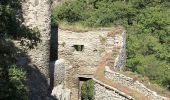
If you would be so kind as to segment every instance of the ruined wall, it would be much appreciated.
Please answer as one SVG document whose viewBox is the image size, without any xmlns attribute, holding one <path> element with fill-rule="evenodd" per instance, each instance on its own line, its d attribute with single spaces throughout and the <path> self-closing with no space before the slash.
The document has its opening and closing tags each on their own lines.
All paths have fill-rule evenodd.
<svg viewBox="0 0 170 100">
<path fill-rule="evenodd" d="M 107 67 L 106 68 L 105 73 L 105 77 L 114 81 L 116 81 L 124 85 L 129 87 L 130 88 L 134 89 L 142 93 L 150 99 L 153 100 L 168 100 L 168 99 L 159 95 L 155 92 L 151 90 L 146 87 L 141 83 L 138 81 L 134 81 L 133 78 L 128 77 L 122 74 L 112 71 Z"/>
<path fill-rule="evenodd" d="M 117 30 L 119 31 L 115 34 L 116 33 L 112 33 L 112 35 L 108 35 L 106 41 L 106 45 L 105 43 L 106 47 L 105 46 L 106 50 L 105 48 L 106 51 L 112 50 L 113 54 L 112 52 L 112 56 L 108 61 L 108 66 L 112 67 L 111 68 L 111 69 L 116 70 L 122 70 L 124 66 L 126 59 L 126 32 L 123 30 Z"/>
<path fill-rule="evenodd" d="M 32 100 L 46 100 L 48 87 L 49 69 L 49 52 L 50 28 L 51 24 L 50 26 L 51 21 L 50 17 L 51 15 L 51 11 L 50 7 L 51 3 L 50 0 L 24 0 L 26 1 L 22 2 L 22 13 L 24 20 L 23 24 L 29 28 L 32 29 L 37 29 L 40 33 L 41 36 L 40 37 L 41 42 L 33 49 L 26 49 L 25 51 L 27 55 L 27 59 L 28 67 L 27 65 L 28 77 L 27 75 L 28 80 L 27 85 L 28 83 L 29 95 L 29 99 Z M 25 58 L 23 57 L 22 57 L 23 59 Z M 20 60 L 22 60 L 21 58 Z"/>
<path fill-rule="evenodd" d="M 59 60 L 61 58 L 65 60 L 66 68 L 66 85 L 72 92 L 72 97 L 71 95 L 72 100 L 77 100 L 78 98 L 78 85 L 79 81 L 78 76 L 80 74 L 93 74 L 95 71 L 97 65 L 101 57 L 101 53 L 105 50 L 105 45 L 100 39 L 100 37 L 106 38 L 108 31 L 100 31 L 102 30 L 83 32 L 74 32 L 66 30 L 63 30 L 59 29 L 58 32 L 58 56 Z M 83 45 L 84 47 L 82 51 L 76 51 L 74 45 Z M 105 42 L 104 40 L 103 42 Z"/>
<path fill-rule="evenodd" d="M 53 72 L 49 74 L 55 73 L 54 74 L 53 79 L 55 79 L 51 82 L 54 82 L 52 91 L 51 95 L 58 100 L 71 100 L 70 97 L 71 97 L 70 93 L 71 95 L 71 90 L 67 88 L 66 89 L 65 82 L 65 61 L 62 59 L 58 59 L 60 60 L 57 60 L 53 62 L 50 63 L 50 69 L 55 71 L 50 71 Z"/>
<path fill-rule="evenodd" d="M 117 49 L 118 45 L 120 48 L 123 44 L 123 38 L 121 38 L 121 40 L 118 39 L 118 44 L 116 41 L 115 36 L 108 37 L 108 33 L 113 29 L 98 29 L 93 31 L 81 32 L 71 32 L 73 31 L 59 29 L 58 32 L 58 58 L 65 59 L 66 63 L 66 85 L 72 92 L 73 93 L 72 98 L 73 100 L 77 100 L 78 94 L 78 76 L 81 74 L 91 74 L 93 75 L 100 60 L 102 56 L 102 53 L 109 50 Z M 83 45 L 83 47 L 82 51 L 77 51 L 75 47 L 75 45 Z M 118 37 L 122 37 L 122 32 L 123 31 L 119 31 L 119 34 L 117 34 Z M 113 62 L 112 64 L 114 68 L 114 64 L 115 58 L 113 57 L 114 58 L 109 60 Z M 117 51 L 116 50 L 117 55 L 116 56 L 118 55 Z"/>
<path fill-rule="evenodd" d="M 121 48 L 120 49 L 118 52 L 118 54 L 115 60 L 115 61 L 114 65 L 117 69 L 122 70 L 125 65 L 126 59 L 126 32 L 123 32 L 116 37 L 115 38 L 115 42 L 117 42 L 117 41 L 121 43 L 119 44 Z"/>
<path fill-rule="evenodd" d="M 94 92 L 95 100 L 135 100 L 130 96 L 126 95 L 125 93 L 121 92 L 116 89 L 112 87 L 108 86 L 105 84 L 95 79 L 94 78 L 95 83 L 94 88 Z"/>
<path fill-rule="evenodd" d="M 90 66 L 92 67 L 97 66 L 99 60 L 101 56 L 101 54 L 105 49 L 105 44 L 101 42 L 100 37 L 106 38 L 108 31 L 97 31 L 79 32 L 75 32 L 64 30 L 59 29 L 58 34 L 58 42 L 59 48 L 58 50 L 59 54 L 59 58 L 64 58 L 68 61 L 70 61 L 66 63 L 69 65 L 72 65 L 72 63 L 76 62 L 80 63 L 78 65 L 83 67 Z M 74 45 L 84 45 L 84 47 L 82 51 L 76 51 L 76 48 L 75 50 Z"/>
</svg>

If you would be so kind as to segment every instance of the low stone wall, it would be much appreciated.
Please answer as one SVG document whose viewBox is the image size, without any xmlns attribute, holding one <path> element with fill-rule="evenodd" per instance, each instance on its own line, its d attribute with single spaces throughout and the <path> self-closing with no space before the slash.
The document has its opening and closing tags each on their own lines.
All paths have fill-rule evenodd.
<svg viewBox="0 0 170 100">
<path fill-rule="evenodd" d="M 113 79 L 111 80 L 116 81 L 124 85 L 129 87 L 130 88 L 134 89 L 142 93 L 150 99 L 153 100 L 169 100 L 168 98 L 158 95 L 156 92 L 152 91 L 145 86 L 141 83 L 138 81 L 134 81 L 133 78 L 128 77 L 124 75 L 113 71 L 108 68 L 110 67 L 106 67 L 105 72 L 105 77 L 109 79 Z"/>
<path fill-rule="evenodd" d="M 93 79 L 95 83 L 94 86 L 94 93 L 95 91 L 94 95 L 95 93 L 94 97 L 95 95 L 95 100 L 135 100 L 130 96 L 129 96 L 122 92 L 118 90 L 103 83 L 95 79 Z"/>
</svg>

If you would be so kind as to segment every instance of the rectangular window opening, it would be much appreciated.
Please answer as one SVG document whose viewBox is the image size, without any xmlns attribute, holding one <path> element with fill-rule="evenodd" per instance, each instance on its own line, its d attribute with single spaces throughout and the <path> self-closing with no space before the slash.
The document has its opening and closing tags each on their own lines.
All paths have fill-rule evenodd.
<svg viewBox="0 0 170 100">
<path fill-rule="evenodd" d="M 84 47 L 84 45 L 73 45 L 73 47 L 74 47 L 76 51 L 83 51 Z"/>
</svg>

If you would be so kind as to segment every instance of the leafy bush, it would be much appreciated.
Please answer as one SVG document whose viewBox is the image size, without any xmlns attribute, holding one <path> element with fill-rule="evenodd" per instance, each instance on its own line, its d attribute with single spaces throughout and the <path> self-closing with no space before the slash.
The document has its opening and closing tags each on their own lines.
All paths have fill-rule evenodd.
<svg viewBox="0 0 170 100">
<path fill-rule="evenodd" d="M 27 88 L 25 86 L 26 76 L 26 72 L 19 68 L 18 69 L 15 65 L 11 65 L 13 66 L 10 66 L 9 71 L 10 87 L 10 91 L 9 91 L 11 95 L 8 97 L 14 100 L 26 100 L 28 99 L 27 92 Z"/>
<path fill-rule="evenodd" d="M 27 89 L 25 85 L 26 83 L 25 84 L 26 78 L 26 74 L 23 70 L 19 68 L 15 65 L 11 65 L 8 69 L 8 75 L 4 74 L 7 76 L 8 76 L 9 80 L 5 80 L 1 80 L 2 84 L 1 82 L 0 95 L 0 99 L 7 100 L 28 100 L 28 98 Z M 3 73 L 0 73 L 0 77 L 2 74 Z M 1 78 L 3 79 L 3 77 Z"/>
<path fill-rule="evenodd" d="M 91 79 L 83 83 L 82 87 L 81 88 L 81 99 L 84 100 L 94 100 L 94 81 Z"/>
</svg>

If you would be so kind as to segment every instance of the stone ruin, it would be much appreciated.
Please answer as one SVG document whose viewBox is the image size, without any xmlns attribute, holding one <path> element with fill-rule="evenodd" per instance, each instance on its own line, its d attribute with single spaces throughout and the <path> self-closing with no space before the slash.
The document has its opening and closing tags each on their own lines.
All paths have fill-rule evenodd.
<svg viewBox="0 0 170 100">
<path fill-rule="evenodd" d="M 62 59 L 60 59 L 56 61 L 52 61 L 50 64 L 50 70 L 52 71 L 50 71 L 52 75 L 51 74 L 51 79 L 53 76 L 53 81 L 50 82 L 53 82 L 52 87 L 53 85 L 52 89 L 53 88 L 51 95 L 53 96 L 58 100 L 72 100 L 70 99 L 71 93 L 70 89 L 67 89 L 65 85 L 65 61 Z"/>
<path fill-rule="evenodd" d="M 40 41 L 35 48 L 30 49 L 20 45 L 19 41 L 14 41 L 15 45 L 20 49 L 22 50 L 22 52 L 18 52 L 18 65 L 25 68 L 26 69 L 28 73 L 27 76 L 27 80 L 28 90 L 29 100 L 47 100 L 49 95 L 48 96 L 49 80 L 49 64 L 50 48 L 50 44 L 49 46 L 50 40 L 51 20 L 51 4 L 50 0 L 21 0 L 21 7 L 22 5 L 21 13 L 23 20 L 21 19 L 23 25 L 30 30 L 38 31 L 40 33 L 40 37 L 38 37 Z M 30 42 L 30 41 L 23 38 L 24 41 Z"/>
<path fill-rule="evenodd" d="M 75 32 L 67 30 L 58 29 L 58 58 L 60 59 L 64 59 L 65 61 L 65 71 L 66 69 L 65 76 L 65 82 L 66 88 L 70 89 L 72 93 L 71 96 L 71 100 L 78 100 L 78 97 L 80 100 L 79 91 L 79 84 L 80 86 L 79 80 L 80 82 L 79 77 L 86 76 L 93 76 L 96 70 L 96 68 L 101 58 L 104 51 L 109 50 L 111 46 L 117 48 L 117 47 L 122 49 L 116 52 L 120 53 L 120 57 L 118 57 L 116 62 L 114 62 L 114 61 L 110 63 L 114 68 L 112 69 L 120 69 L 124 66 L 125 52 L 125 33 L 124 31 L 119 29 L 119 34 L 116 34 L 112 36 L 109 36 L 108 33 L 113 29 L 100 29 L 92 31 L 84 32 Z M 63 73 L 61 73 L 63 71 L 60 71 L 60 72 L 61 76 Z M 123 62 L 122 60 L 123 58 Z"/>
<path fill-rule="evenodd" d="M 96 75 L 97 67 L 100 67 L 100 63 L 102 58 L 105 54 L 106 53 L 112 52 L 109 58 L 105 61 L 107 65 L 110 67 L 109 72 L 107 67 L 105 68 L 107 69 L 103 71 L 103 75 L 106 80 L 110 80 L 117 79 L 116 81 L 125 86 L 128 81 L 129 78 L 120 74 L 116 74 L 119 76 L 114 76 L 116 72 L 113 71 L 118 70 L 123 70 L 126 58 L 126 33 L 122 28 L 118 27 L 114 28 L 106 29 L 100 29 L 84 32 L 75 32 L 67 30 L 58 29 L 58 56 L 59 60 L 55 62 L 57 62 L 58 63 L 54 69 L 54 75 L 59 75 L 54 79 L 56 83 L 60 83 L 52 90 L 52 95 L 57 96 L 57 98 L 61 98 L 58 100 L 62 100 L 62 98 L 66 98 L 69 100 L 81 100 L 81 95 L 80 91 L 83 81 L 84 80 L 93 79 L 95 83 L 94 86 L 94 94 L 95 100 L 135 100 L 131 95 L 127 94 L 123 91 L 109 85 L 95 76 Z M 135 90 L 137 91 L 142 95 L 150 100 L 169 100 L 165 97 L 163 97 L 158 95 L 154 92 L 146 88 L 143 84 L 139 83 L 137 83 L 136 82 L 137 86 L 136 88 L 140 86 L 141 88 Z M 128 86 L 128 88 L 130 88 L 135 86 Z M 56 92 L 57 90 L 61 90 L 60 92 Z M 60 60 L 60 59 L 64 59 L 65 60 Z M 106 66 L 106 65 L 102 65 L 102 66 Z M 58 94 L 56 93 L 60 93 L 60 95 Z M 60 77 L 62 76 L 63 78 Z M 126 78 L 128 79 L 123 79 Z M 142 89 L 144 90 L 139 90 Z M 142 91 L 145 90 L 147 91 Z"/>
<path fill-rule="evenodd" d="M 51 94 L 59 100 L 76 100 L 80 99 L 79 96 L 79 76 L 84 77 L 93 76 L 96 71 L 99 62 L 105 51 L 114 50 L 113 57 L 108 60 L 108 64 L 112 70 L 122 70 L 126 59 L 125 54 L 126 35 L 125 31 L 120 28 L 116 29 L 100 29 L 84 32 L 74 32 L 67 30 L 58 29 L 57 43 L 56 44 L 58 49 L 57 52 L 58 59 L 64 59 L 65 60 L 60 60 L 56 61 L 57 59 L 53 59 L 51 63 L 50 69 L 49 71 L 50 43 L 50 37 L 51 21 L 50 17 L 51 13 L 51 4 L 50 0 L 27 0 L 22 3 L 22 9 L 24 21 L 23 24 L 31 29 L 38 29 L 41 35 L 41 41 L 36 48 L 32 49 L 24 49 L 24 50 L 30 58 L 28 60 L 26 56 L 21 56 L 17 59 L 19 59 L 19 64 L 23 67 L 26 63 L 30 68 L 30 72 L 28 76 L 29 96 L 29 100 L 49 100 L 47 99 L 49 85 L 51 85 L 53 89 Z M 133 100 L 133 98 L 120 91 L 101 82 L 92 77 L 91 77 L 95 82 L 95 100 Z M 49 72 L 51 77 L 50 81 Z M 106 72 L 106 77 L 108 77 Z"/>
</svg>

